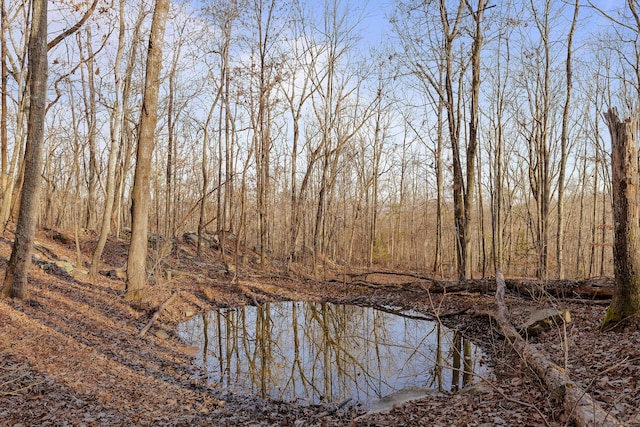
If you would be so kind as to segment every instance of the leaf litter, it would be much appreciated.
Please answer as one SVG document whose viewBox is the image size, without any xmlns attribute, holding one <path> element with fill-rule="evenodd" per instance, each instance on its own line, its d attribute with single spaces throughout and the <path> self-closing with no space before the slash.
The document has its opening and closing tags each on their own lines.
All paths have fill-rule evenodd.
<svg viewBox="0 0 640 427">
<path fill-rule="evenodd" d="M 310 280 L 245 266 L 234 280 L 217 251 L 206 251 L 200 258 L 186 242 L 159 263 L 175 271 L 186 271 L 190 274 L 152 282 L 145 302 L 132 304 L 123 300 L 124 282 L 109 271 L 124 266 L 126 252 L 121 241 L 110 239 L 105 250 L 106 270 L 93 282 L 79 274 L 73 277 L 58 269 L 45 270 L 33 265 L 30 272 L 28 301 L 0 300 L 0 415 L 3 425 L 80 426 L 130 425 L 177 426 L 181 425 L 294 426 L 318 425 L 323 426 L 571 426 L 566 413 L 493 328 L 488 313 L 493 309 L 493 295 L 470 292 L 428 294 L 428 287 L 418 281 L 412 286 L 400 286 L 391 279 L 387 285 L 374 287 L 337 280 Z M 369 413 L 356 402 L 308 405 L 235 394 L 199 380 L 191 349 L 179 341 L 173 331 L 178 323 L 197 313 L 224 307 L 284 300 L 304 300 L 403 308 L 438 316 L 446 327 L 457 329 L 483 348 L 495 375 L 458 392 L 442 392 L 395 407 L 387 413 Z M 535 300 L 509 294 L 507 301 L 517 325 L 533 309 L 552 304 L 571 311 L 574 322 L 532 338 L 531 343 L 543 347 L 558 366 L 565 366 L 569 375 L 614 415 L 630 426 L 639 425 L 640 333 L 598 332 L 605 306 L 587 301 Z M 44 231 L 38 234 L 38 243 L 61 259 L 75 260 L 74 247 Z M 136 337 L 156 310 L 176 290 L 178 294 L 143 338 Z M 96 238 L 90 235 L 81 242 L 84 259 L 88 263 Z M 0 242 L 0 263 L 6 264 L 10 250 L 9 241 Z"/>
</svg>

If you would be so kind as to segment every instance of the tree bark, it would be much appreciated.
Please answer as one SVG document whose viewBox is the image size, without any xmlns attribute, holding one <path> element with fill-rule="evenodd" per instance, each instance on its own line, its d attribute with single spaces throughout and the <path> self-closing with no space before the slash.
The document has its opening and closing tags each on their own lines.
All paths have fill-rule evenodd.
<svg viewBox="0 0 640 427">
<path fill-rule="evenodd" d="M 162 55 L 162 46 L 169 6 L 169 0 L 156 0 L 149 41 L 145 81 L 145 86 L 139 128 L 135 175 L 132 191 L 132 225 L 131 242 L 128 255 L 126 291 L 125 299 L 136 300 L 142 298 L 146 282 L 147 275 L 146 270 L 148 221 L 150 194 L 150 172 L 151 160 L 154 144 L 154 136 L 157 118 L 159 83 Z"/>
<path fill-rule="evenodd" d="M 8 145 L 7 128 L 7 86 L 8 76 L 6 34 L 6 22 L 7 16 L 4 1 L 0 5 L 0 46 L 1 68 L 0 97 L 0 105 L 1 110 L 0 117 L 0 193 L 4 198 L 7 186 L 7 149 Z"/>
<path fill-rule="evenodd" d="M 87 188 L 87 200 L 83 222 L 83 228 L 91 229 L 94 225 L 97 179 L 98 181 L 96 146 L 97 130 L 96 87 L 94 79 L 94 73 L 93 60 L 86 60 L 93 57 L 92 44 L 92 32 L 87 28 L 86 35 L 87 37 L 86 46 L 83 45 L 81 37 L 78 37 L 78 46 L 80 53 L 80 60 L 86 67 L 80 67 L 82 96 L 84 107 L 84 116 L 87 128 L 87 136 L 86 143 L 89 153 L 88 159 L 83 161 L 85 172 L 85 177 Z M 87 58 L 85 58 L 82 50 L 86 48 L 87 52 Z"/>
<path fill-rule="evenodd" d="M 32 20 L 29 45 L 29 73 L 30 103 L 28 121 L 27 138 L 25 150 L 25 168 L 18 220 L 12 252 L 7 268 L 3 285 L 2 295 L 14 298 L 26 298 L 27 276 L 35 232 L 42 167 L 42 149 L 44 141 L 44 130 L 46 107 L 46 93 L 48 73 L 47 52 L 47 0 L 33 0 L 32 5 Z"/>
<path fill-rule="evenodd" d="M 640 235 L 638 200 L 638 147 L 639 118 L 636 112 L 621 122 L 615 108 L 611 108 L 605 114 L 611 137 L 612 192 L 614 225 L 614 257 L 615 288 L 612 302 L 608 309 L 601 328 L 631 324 L 638 325 L 637 315 L 640 311 Z"/>
</svg>

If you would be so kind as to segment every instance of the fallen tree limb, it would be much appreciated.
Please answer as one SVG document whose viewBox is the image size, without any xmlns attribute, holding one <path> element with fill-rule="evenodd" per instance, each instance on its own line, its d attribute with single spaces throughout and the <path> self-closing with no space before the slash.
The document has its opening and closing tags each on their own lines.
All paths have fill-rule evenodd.
<svg viewBox="0 0 640 427">
<path fill-rule="evenodd" d="M 265 301 L 257 298 L 257 293 L 255 292 L 257 289 L 250 286 L 244 285 L 238 282 L 238 289 L 246 296 L 250 298 L 254 306 L 258 307 L 262 305 Z"/>
<path fill-rule="evenodd" d="M 514 279 L 506 280 L 506 285 L 508 289 L 514 290 L 524 294 L 534 294 L 537 292 L 543 292 L 552 296 L 560 298 L 567 298 L 578 297 L 592 299 L 609 299 L 613 296 L 614 282 L 612 278 L 592 278 L 581 280 L 547 280 L 549 281 Z"/>
<path fill-rule="evenodd" d="M 539 350 L 533 345 L 525 341 L 508 319 L 508 310 L 504 300 L 506 284 L 501 272 L 496 273 L 496 312 L 494 317 L 502 334 L 512 345 L 514 349 L 531 369 L 542 379 L 551 396 L 562 402 L 567 413 L 575 422 L 578 427 L 615 427 L 623 425 L 615 417 L 604 410 L 599 403 L 592 398 L 584 389 L 570 379 L 565 370 L 551 361 Z"/>
<path fill-rule="evenodd" d="M 431 280 L 430 277 L 415 273 L 409 272 L 403 272 L 380 270 L 371 270 L 373 271 L 360 272 L 346 273 L 345 275 L 352 278 L 366 278 L 370 275 L 386 275 L 406 277 L 410 277 L 423 280 Z"/>
<path fill-rule="evenodd" d="M 140 332 L 137 338 L 142 338 L 156 321 L 159 317 L 161 313 L 164 309 L 176 296 L 179 292 L 173 292 L 171 296 L 165 301 L 160 305 L 150 320 Z"/>
<path fill-rule="evenodd" d="M 495 292 L 496 286 L 495 281 L 491 279 L 475 279 L 463 281 L 454 281 L 440 280 L 409 272 L 377 271 L 370 271 L 357 273 L 348 273 L 344 275 L 344 281 L 349 284 L 375 288 L 402 288 L 406 290 L 417 290 L 417 288 L 425 288 L 434 293 L 476 292 L 485 293 Z M 506 288 L 527 296 L 537 296 L 546 295 L 558 298 L 609 299 L 613 296 L 614 283 L 612 278 L 592 278 L 581 280 L 554 280 L 510 279 L 505 281 Z"/>
<path fill-rule="evenodd" d="M 352 399 L 353 398 L 348 398 L 343 401 L 333 408 L 327 410 L 315 415 L 312 419 L 314 421 L 326 416 L 335 414 L 337 412 L 349 403 Z"/>
</svg>

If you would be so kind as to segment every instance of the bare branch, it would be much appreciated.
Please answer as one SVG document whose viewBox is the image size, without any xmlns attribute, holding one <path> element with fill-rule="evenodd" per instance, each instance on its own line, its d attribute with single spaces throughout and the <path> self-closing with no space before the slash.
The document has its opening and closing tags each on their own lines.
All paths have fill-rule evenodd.
<svg viewBox="0 0 640 427">
<path fill-rule="evenodd" d="M 78 31 L 82 26 L 90 17 L 93 13 L 98 3 L 98 0 L 94 0 L 92 4 L 85 14 L 76 24 L 64 31 L 47 44 L 47 50 L 50 50 L 59 44 L 62 40 Z"/>
</svg>

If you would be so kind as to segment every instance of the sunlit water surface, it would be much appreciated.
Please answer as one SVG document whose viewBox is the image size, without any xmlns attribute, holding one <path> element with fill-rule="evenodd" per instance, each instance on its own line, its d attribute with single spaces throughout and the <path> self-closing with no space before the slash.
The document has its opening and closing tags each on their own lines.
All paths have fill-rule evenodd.
<svg viewBox="0 0 640 427">
<path fill-rule="evenodd" d="M 483 362 L 485 357 L 481 350 L 460 334 L 427 319 L 419 313 L 405 312 L 398 314 L 360 306 L 302 302 L 279 302 L 215 311 L 197 316 L 179 325 L 179 336 L 188 344 L 199 348 L 197 362 L 206 374 L 209 383 L 240 393 L 253 394 L 302 403 L 339 402 L 349 398 L 366 405 L 403 388 L 414 386 L 448 390 L 460 388 L 477 380 L 478 376 L 488 374 L 488 369 Z"/>
</svg>

